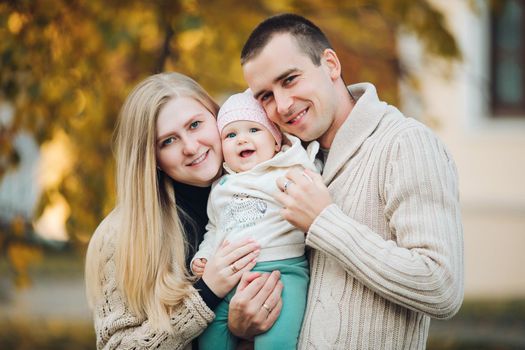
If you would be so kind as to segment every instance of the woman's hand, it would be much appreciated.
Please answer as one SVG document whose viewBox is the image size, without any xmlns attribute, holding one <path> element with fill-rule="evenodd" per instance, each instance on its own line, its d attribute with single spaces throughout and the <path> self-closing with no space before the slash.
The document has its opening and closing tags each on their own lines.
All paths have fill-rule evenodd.
<svg viewBox="0 0 525 350">
<path fill-rule="evenodd" d="M 218 297 L 223 298 L 240 280 L 244 272 L 248 272 L 255 266 L 257 258 L 260 252 L 260 245 L 252 239 L 247 239 L 238 242 L 232 243 L 225 241 L 221 244 L 214 257 L 207 262 L 202 278 L 206 284 Z"/>
<path fill-rule="evenodd" d="M 282 301 L 281 296 L 283 285 L 280 279 L 280 271 L 274 271 L 270 274 L 262 274 L 255 272 L 245 273 L 240 281 L 235 294 L 230 302 L 228 318 L 228 325 L 231 332 L 238 337 L 251 340 L 254 336 L 265 332 L 272 327 L 279 315 L 282 307 Z"/>
</svg>

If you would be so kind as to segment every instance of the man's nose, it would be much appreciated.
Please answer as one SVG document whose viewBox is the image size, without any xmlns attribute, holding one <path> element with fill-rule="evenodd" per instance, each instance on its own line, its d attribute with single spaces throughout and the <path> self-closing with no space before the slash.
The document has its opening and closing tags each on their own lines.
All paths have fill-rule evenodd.
<svg viewBox="0 0 525 350">
<path fill-rule="evenodd" d="M 277 92 L 279 93 L 274 93 L 274 97 L 276 104 L 277 112 L 282 116 L 288 116 L 290 113 L 293 102 L 293 100 L 290 96 L 290 95 L 285 92 Z"/>
</svg>

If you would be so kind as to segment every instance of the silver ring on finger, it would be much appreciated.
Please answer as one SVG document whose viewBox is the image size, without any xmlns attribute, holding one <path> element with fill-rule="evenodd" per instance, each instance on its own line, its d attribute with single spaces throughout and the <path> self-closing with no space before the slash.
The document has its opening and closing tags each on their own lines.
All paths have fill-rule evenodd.
<svg viewBox="0 0 525 350">
<path fill-rule="evenodd" d="M 239 270 L 236 268 L 234 263 L 233 262 L 230 266 L 230 268 L 233 273 L 234 274 L 238 272 Z"/>
<path fill-rule="evenodd" d="M 283 187 L 283 192 L 287 193 L 288 186 L 293 182 L 290 180 L 286 180 Z"/>
<path fill-rule="evenodd" d="M 263 303 L 262 308 L 264 308 L 268 313 L 269 315 L 271 312 L 271 310 L 269 306 L 265 303 Z"/>
</svg>

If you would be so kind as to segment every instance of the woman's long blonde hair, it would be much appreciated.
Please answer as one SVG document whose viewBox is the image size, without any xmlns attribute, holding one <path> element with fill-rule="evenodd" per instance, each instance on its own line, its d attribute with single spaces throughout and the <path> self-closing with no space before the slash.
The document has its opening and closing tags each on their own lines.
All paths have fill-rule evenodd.
<svg viewBox="0 0 525 350">
<path fill-rule="evenodd" d="M 125 298 L 130 309 L 137 317 L 146 317 L 155 328 L 170 330 L 169 310 L 189 294 L 191 282 L 185 265 L 186 243 L 176 206 L 172 180 L 156 168 L 156 124 L 158 115 L 163 106 L 171 99 L 179 97 L 190 97 L 199 102 L 215 116 L 219 107 L 208 94 L 191 78 L 177 73 L 162 73 L 149 77 L 137 85 L 127 98 L 121 110 L 116 129 L 115 147 L 117 166 L 117 195 L 118 221 L 115 240 L 115 268 L 117 286 Z M 100 288 L 101 269 L 100 252 L 101 242 L 91 242 L 88 250 L 86 264 L 86 281 L 89 304 L 94 306 L 102 295 Z"/>
</svg>

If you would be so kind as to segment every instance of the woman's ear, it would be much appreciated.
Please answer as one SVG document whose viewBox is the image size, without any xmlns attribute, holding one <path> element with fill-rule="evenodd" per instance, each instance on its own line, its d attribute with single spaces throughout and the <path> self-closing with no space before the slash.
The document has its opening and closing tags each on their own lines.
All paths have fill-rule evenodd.
<svg viewBox="0 0 525 350">
<path fill-rule="evenodd" d="M 328 48 L 324 50 L 321 59 L 321 64 L 325 66 L 328 70 L 331 79 L 334 81 L 339 78 L 340 78 L 341 74 L 341 66 L 340 62 L 336 53 L 333 49 Z"/>
</svg>

